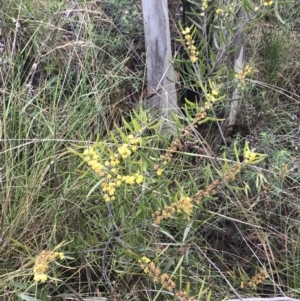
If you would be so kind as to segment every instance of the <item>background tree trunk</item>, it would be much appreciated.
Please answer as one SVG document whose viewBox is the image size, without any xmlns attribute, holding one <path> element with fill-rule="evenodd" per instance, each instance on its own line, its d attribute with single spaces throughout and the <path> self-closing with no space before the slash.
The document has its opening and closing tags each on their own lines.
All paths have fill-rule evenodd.
<svg viewBox="0 0 300 301">
<path fill-rule="evenodd" d="M 224 120 L 221 125 L 221 131 L 216 141 L 215 151 L 217 151 L 222 143 L 226 143 L 232 132 L 237 120 L 240 111 L 242 95 L 241 94 L 241 89 L 237 86 L 232 93 L 232 99 L 230 107 L 225 113 Z M 244 12 L 241 7 L 237 13 L 237 19 L 239 22 L 237 25 L 235 36 L 232 44 L 231 49 L 235 49 L 233 57 L 233 67 L 236 74 L 244 70 L 245 64 L 246 37 L 245 27 L 246 27 Z M 235 79 L 235 81 L 238 85 L 239 80 Z"/>
<path fill-rule="evenodd" d="M 171 117 L 174 113 L 178 112 L 177 99 L 177 95 L 175 87 L 176 78 L 173 66 L 171 65 L 172 55 L 171 50 L 170 33 L 167 0 L 142 0 L 146 50 L 147 82 L 149 97 L 147 101 L 147 105 L 155 114 L 158 118 L 162 118 L 161 134 L 166 135 L 175 134 L 176 129 Z"/>
</svg>

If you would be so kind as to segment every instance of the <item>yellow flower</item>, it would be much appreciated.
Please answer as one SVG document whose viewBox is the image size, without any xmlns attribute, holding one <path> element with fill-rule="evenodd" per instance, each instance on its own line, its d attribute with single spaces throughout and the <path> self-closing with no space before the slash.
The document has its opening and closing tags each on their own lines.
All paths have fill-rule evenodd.
<svg viewBox="0 0 300 301">
<path fill-rule="evenodd" d="M 126 183 L 131 185 L 134 184 L 135 178 L 134 176 L 127 176 L 126 181 Z"/>
<path fill-rule="evenodd" d="M 111 201 L 111 197 L 107 194 L 104 194 L 103 197 L 106 202 L 110 202 Z"/>
<path fill-rule="evenodd" d="M 179 209 L 179 211 L 182 211 L 189 215 L 191 215 L 193 211 L 193 207 L 192 200 L 190 197 L 186 197 L 186 198 L 181 199 L 178 204 L 177 206 Z"/>
<path fill-rule="evenodd" d="M 112 188 L 110 190 L 109 188 L 108 194 L 109 192 L 109 196 L 113 196 L 115 194 L 115 190 L 116 189 Z"/>
<path fill-rule="evenodd" d="M 132 144 L 137 144 L 141 142 L 141 138 L 136 138 L 134 139 L 133 139 L 129 142 Z"/>
<path fill-rule="evenodd" d="M 137 184 L 141 184 L 143 181 L 143 176 L 142 175 L 138 175 L 136 178 L 136 182 Z"/>
<path fill-rule="evenodd" d="M 248 142 L 246 141 L 244 148 L 244 157 L 245 163 L 250 163 L 256 159 L 258 155 L 258 154 L 253 152 L 253 151 L 250 150 Z"/>
<path fill-rule="evenodd" d="M 89 166 L 92 166 L 98 162 L 94 160 L 89 160 L 88 163 Z"/>
<path fill-rule="evenodd" d="M 209 102 L 205 102 L 204 106 L 206 110 L 207 109 L 210 109 L 212 106 L 213 105 Z"/>
<path fill-rule="evenodd" d="M 137 261 L 140 263 L 146 263 L 147 264 L 151 262 L 151 260 L 145 256 L 142 257 L 142 258 Z"/>
<path fill-rule="evenodd" d="M 156 172 L 156 173 L 158 176 L 162 175 L 163 171 L 163 169 L 159 168 L 158 168 Z"/>
<path fill-rule="evenodd" d="M 214 96 L 218 96 L 219 92 L 215 90 L 212 90 L 212 95 Z"/>
<path fill-rule="evenodd" d="M 35 274 L 34 277 L 34 281 L 39 282 L 39 281 L 44 282 L 47 280 L 47 275 L 45 274 Z"/>
<path fill-rule="evenodd" d="M 36 258 L 35 263 L 33 268 L 34 280 L 37 282 L 42 281 L 40 282 L 44 282 L 47 280 L 47 276 L 46 272 L 48 271 L 49 267 L 49 263 L 53 261 L 54 261 L 58 256 L 61 260 L 65 258 L 64 254 L 61 252 L 56 252 L 43 250 Z"/>
<path fill-rule="evenodd" d="M 131 155 L 131 150 L 129 148 L 128 144 L 123 144 L 122 146 L 118 148 L 118 151 L 122 158 L 125 159 Z"/>
<path fill-rule="evenodd" d="M 193 56 L 190 57 L 192 63 L 196 63 L 198 59 L 197 57 Z"/>
<path fill-rule="evenodd" d="M 185 30 L 182 30 L 182 34 L 185 34 L 183 35 L 188 34 L 190 33 L 190 28 L 188 27 L 187 26 Z"/>
<path fill-rule="evenodd" d="M 188 34 L 189 35 L 185 35 L 185 39 L 188 40 L 192 40 L 192 36 Z"/>
</svg>

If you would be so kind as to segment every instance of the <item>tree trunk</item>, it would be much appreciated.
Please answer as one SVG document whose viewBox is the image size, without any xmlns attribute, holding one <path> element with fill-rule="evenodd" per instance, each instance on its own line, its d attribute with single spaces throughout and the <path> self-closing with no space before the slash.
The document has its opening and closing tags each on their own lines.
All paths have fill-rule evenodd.
<svg viewBox="0 0 300 301">
<path fill-rule="evenodd" d="M 172 114 L 178 112 L 177 99 L 177 95 L 175 87 L 176 76 L 171 62 L 172 58 L 170 37 L 170 33 L 167 0 L 142 0 L 146 51 L 147 80 L 148 94 L 147 107 L 151 109 L 155 116 L 162 120 L 161 134 L 166 135 L 175 134 L 176 129 L 174 124 L 172 121 Z"/>
<path fill-rule="evenodd" d="M 216 149 L 218 149 L 222 142 L 226 144 L 227 139 L 229 138 L 236 123 L 236 121 L 240 111 L 242 97 L 240 88 L 236 87 L 233 92 L 232 96 L 232 100 L 230 108 L 225 114 L 224 118 L 225 118 L 221 125 L 221 132 L 217 140 Z M 235 37 L 233 41 L 232 46 L 235 50 L 233 59 L 234 63 L 234 69 L 235 73 L 239 73 L 240 71 L 244 70 L 245 58 L 246 38 L 246 34 L 244 29 L 245 27 L 244 12 L 241 7 L 237 14 L 237 17 L 239 21 L 239 25 L 236 32 Z M 235 82 L 238 83 L 238 79 L 235 79 Z"/>
</svg>

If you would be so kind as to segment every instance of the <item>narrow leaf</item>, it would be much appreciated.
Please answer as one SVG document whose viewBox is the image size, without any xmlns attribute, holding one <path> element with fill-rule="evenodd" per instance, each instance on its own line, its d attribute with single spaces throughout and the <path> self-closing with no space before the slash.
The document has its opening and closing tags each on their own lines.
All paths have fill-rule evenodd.
<svg viewBox="0 0 300 301">
<path fill-rule="evenodd" d="M 22 299 L 20 300 L 29 301 L 42 301 L 42 300 L 35 297 L 33 297 L 23 294 L 25 293 L 20 293 L 19 292 L 18 297 Z"/>
<path fill-rule="evenodd" d="M 279 1 L 277 0 L 275 2 L 275 14 L 279 21 L 283 24 L 285 24 L 285 23 L 282 19 L 279 13 L 278 6 Z"/>
</svg>

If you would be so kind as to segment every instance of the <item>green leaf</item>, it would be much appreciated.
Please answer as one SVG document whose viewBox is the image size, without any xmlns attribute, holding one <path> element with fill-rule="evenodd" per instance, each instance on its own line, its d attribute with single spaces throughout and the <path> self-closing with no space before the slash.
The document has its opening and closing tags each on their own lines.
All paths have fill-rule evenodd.
<svg viewBox="0 0 300 301">
<path fill-rule="evenodd" d="M 176 240 L 173 235 L 170 234 L 170 233 L 165 230 L 161 228 L 159 228 L 159 231 L 168 237 L 175 242 L 176 242 Z"/>
<path fill-rule="evenodd" d="M 27 251 L 28 254 L 32 254 L 31 253 L 28 249 L 26 245 L 24 245 L 16 240 L 12 238 L 11 239 L 14 243 L 15 244 L 26 251 Z"/>
<path fill-rule="evenodd" d="M 78 152 L 73 149 L 68 147 L 67 150 L 69 152 L 73 154 L 82 158 L 83 158 L 83 154 Z"/>
<path fill-rule="evenodd" d="M 116 128 L 116 129 L 120 135 L 123 142 L 126 143 L 127 143 L 128 139 L 127 135 L 123 132 L 121 128 L 117 127 Z"/>
<path fill-rule="evenodd" d="M 177 271 L 181 266 L 182 262 L 184 258 L 184 256 L 182 256 L 179 261 L 174 270 L 172 274 L 172 278 L 176 273 Z"/>
<path fill-rule="evenodd" d="M 185 292 L 186 290 L 186 295 L 189 296 L 190 296 L 190 281 L 188 281 L 186 287 Z"/>
<path fill-rule="evenodd" d="M 256 153 L 256 159 L 250 162 L 246 163 L 246 165 L 250 165 L 251 163 L 251 165 L 256 164 L 264 160 L 267 156 L 266 154 L 260 154 Z"/>
<path fill-rule="evenodd" d="M 209 180 L 213 181 L 214 180 L 210 166 L 211 165 L 207 165 L 206 168 L 205 172 L 204 179 L 205 186 L 208 186 L 210 181 Z"/>
<path fill-rule="evenodd" d="M 203 119 L 198 122 L 199 125 L 207 122 L 208 121 L 222 121 L 225 119 L 220 119 L 212 117 L 207 117 Z"/>
<path fill-rule="evenodd" d="M 126 129 L 127 128 L 130 132 L 130 133 L 134 133 L 134 130 L 128 122 L 123 118 L 122 117 L 122 121 Z"/>
<path fill-rule="evenodd" d="M 184 231 L 183 236 L 183 240 L 182 240 L 184 243 L 189 233 L 192 228 L 192 226 L 194 222 L 194 221 L 192 218 L 188 223 Z"/>
<path fill-rule="evenodd" d="M 99 181 L 91 188 L 86 197 L 88 200 L 88 198 L 99 186 L 102 182 L 102 180 Z"/>
<path fill-rule="evenodd" d="M 132 121 L 131 121 L 134 128 L 135 133 L 136 132 L 140 132 L 141 131 L 141 127 L 139 123 L 138 123 L 136 119 L 132 119 Z"/>
<path fill-rule="evenodd" d="M 198 293 L 198 299 L 200 300 L 202 296 L 202 295 L 208 290 L 204 287 L 206 283 L 205 282 L 205 277 L 204 277 L 202 282 L 201 285 L 201 286 Z"/>
<path fill-rule="evenodd" d="M 237 147 L 237 141 L 235 141 L 234 144 L 234 152 L 236 157 L 236 161 L 239 162 L 239 157 L 240 151 Z"/>
<path fill-rule="evenodd" d="M 118 144 L 118 141 L 116 137 L 113 133 L 113 131 L 111 131 L 110 134 L 111 140 L 116 144 Z"/>
<path fill-rule="evenodd" d="M 285 23 L 282 19 L 279 13 L 278 6 L 279 1 L 277 0 L 275 2 L 275 14 L 279 21 L 283 24 L 285 24 Z"/>
<path fill-rule="evenodd" d="M 209 301 L 211 300 L 212 291 L 210 289 L 209 292 L 208 292 L 206 300 Z"/>
<path fill-rule="evenodd" d="M 182 283 L 183 277 L 182 268 L 180 268 L 179 275 L 179 289 L 182 290 Z"/>
<path fill-rule="evenodd" d="M 29 296 L 23 293 L 18 293 L 18 297 L 22 299 L 20 300 L 29 301 L 42 301 L 44 300 L 38 299 L 39 298 Z"/>
</svg>

